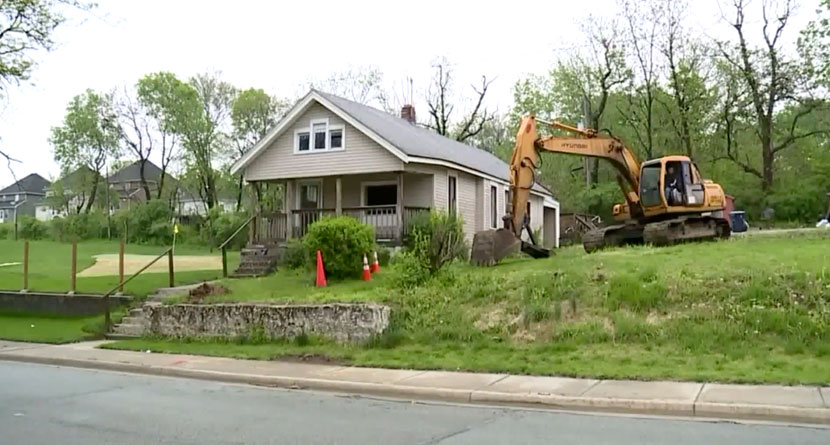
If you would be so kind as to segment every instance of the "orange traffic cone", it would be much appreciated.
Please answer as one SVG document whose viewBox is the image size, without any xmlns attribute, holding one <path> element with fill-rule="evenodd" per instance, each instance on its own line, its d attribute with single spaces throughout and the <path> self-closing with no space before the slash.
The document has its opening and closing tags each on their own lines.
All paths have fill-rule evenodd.
<svg viewBox="0 0 830 445">
<path fill-rule="evenodd" d="M 380 268 L 377 253 L 375 250 L 373 253 L 373 261 L 371 265 L 371 273 L 376 273 L 380 271 Z"/>
<path fill-rule="evenodd" d="M 364 253 L 363 260 L 363 267 L 362 280 L 365 281 L 371 281 L 371 274 L 368 262 L 367 257 Z"/>
<path fill-rule="evenodd" d="M 320 250 L 317 250 L 317 264 L 316 287 L 326 287 L 327 285 L 324 268 L 323 263 L 322 255 Z"/>
</svg>

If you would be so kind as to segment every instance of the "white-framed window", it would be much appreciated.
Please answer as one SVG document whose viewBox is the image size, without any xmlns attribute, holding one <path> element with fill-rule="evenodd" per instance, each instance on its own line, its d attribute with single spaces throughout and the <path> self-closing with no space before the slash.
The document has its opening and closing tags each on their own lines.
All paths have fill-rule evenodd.
<svg viewBox="0 0 830 445">
<path fill-rule="evenodd" d="M 299 130 L 295 131 L 295 152 L 308 152 L 310 149 L 310 134 L 308 130 Z"/>
<path fill-rule="evenodd" d="M 490 193 L 491 227 L 493 229 L 497 228 L 498 214 L 498 191 L 496 185 L 490 185 Z"/>
<path fill-rule="evenodd" d="M 457 177 L 453 175 L 448 175 L 448 212 L 457 212 L 458 208 L 457 191 Z"/>
<path fill-rule="evenodd" d="M 345 130 L 344 125 L 331 125 L 328 119 L 315 119 L 309 121 L 308 127 L 295 129 L 294 142 L 294 153 L 308 153 L 328 151 L 337 151 L 345 149 Z"/>
</svg>

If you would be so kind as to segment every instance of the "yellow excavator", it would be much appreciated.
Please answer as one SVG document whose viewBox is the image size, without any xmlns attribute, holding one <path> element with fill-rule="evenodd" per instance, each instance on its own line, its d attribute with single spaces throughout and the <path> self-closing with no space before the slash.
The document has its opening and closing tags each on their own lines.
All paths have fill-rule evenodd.
<svg viewBox="0 0 830 445">
<path fill-rule="evenodd" d="M 618 181 L 626 201 L 613 207 L 613 216 L 616 224 L 586 232 L 582 237 L 584 249 L 589 253 L 608 246 L 643 243 L 658 245 L 670 245 L 681 241 L 726 238 L 731 235 L 730 214 L 732 203 L 719 184 L 701 178 L 696 165 L 687 156 L 668 156 L 640 163 L 632 151 L 617 138 L 600 136 L 593 129 L 581 129 L 558 122 L 546 122 L 527 115 L 521 121 L 509 167 L 511 190 L 511 210 L 504 218 L 504 228 L 475 233 L 471 256 L 471 262 L 482 265 L 492 265 L 511 253 L 521 250 L 536 258 L 549 256 L 549 250 L 540 246 L 529 227 L 526 215 L 526 207 L 539 163 L 539 152 L 560 153 L 605 159 L 616 169 Z M 538 137 L 537 122 L 577 135 L 576 137 Z M 526 228 L 529 242 L 521 240 Z"/>
</svg>

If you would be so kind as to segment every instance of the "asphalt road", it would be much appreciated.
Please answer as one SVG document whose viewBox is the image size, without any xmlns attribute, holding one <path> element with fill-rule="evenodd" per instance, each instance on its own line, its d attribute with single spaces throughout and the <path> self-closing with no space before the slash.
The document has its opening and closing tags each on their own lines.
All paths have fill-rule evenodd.
<svg viewBox="0 0 830 445">
<path fill-rule="evenodd" d="M 830 444 L 830 429 L 793 426 L 583 414 L 567 414 L 545 411 L 389 401 L 301 391 L 293 391 L 181 379 L 126 374 L 0 361 L 0 444 L 193 443 L 228 443 L 457 444 L 514 444 L 533 443 L 556 444 L 644 444 L 659 443 L 684 444 Z"/>
</svg>

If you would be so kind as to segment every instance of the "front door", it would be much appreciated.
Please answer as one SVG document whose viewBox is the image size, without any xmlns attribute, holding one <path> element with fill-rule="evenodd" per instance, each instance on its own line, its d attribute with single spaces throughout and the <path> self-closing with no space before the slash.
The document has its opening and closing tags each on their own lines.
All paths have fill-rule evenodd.
<svg viewBox="0 0 830 445">
<path fill-rule="evenodd" d="M 364 183 L 363 203 L 365 208 L 361 213 L 361 220 L 365 223 L 372 226 L 378 239 L 395 239 L 398 235 L 398 222 L 397 213 L 398 195 L 397 184 L 393 183 L 382 183 L 368 184 Z"/>
<path fill-rule="evenodd" d="M 298 209 L 294 225 L 295 229 L 295 236 L 300 237 L 304 236 L 310 224 L 316 221 L 321 217 L 321 213 L 318 209 L 322 208 L 322 191 L 321 182 L 315 181 L 313 182 L 302 182 L 298 184 L 297 195 L 297 205 Z"/>
</svg>

